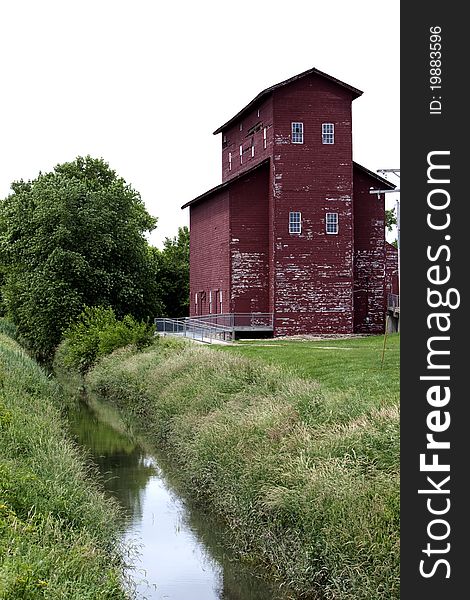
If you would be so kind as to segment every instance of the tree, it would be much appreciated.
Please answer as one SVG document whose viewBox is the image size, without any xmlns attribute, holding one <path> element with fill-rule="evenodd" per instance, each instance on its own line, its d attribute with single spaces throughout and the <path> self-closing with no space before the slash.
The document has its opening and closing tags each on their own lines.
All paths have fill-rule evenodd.
<svg viewBox="0 0 470 600">
<path fill-rule="evenodd" d="M 153 318 L 158 311 L 157 285 L 151 251 L 144 235 L 155 228 L 157 220 L 148 214 L 139 195 L 102 160 L 87 156 L 56 166 L 51 173 L 41 174 L 33 181 L 12 183 L 12 194 L 0 202 L 0 266 L 3 276 L 2 296 L 6 312 L 16 325 L 20 334 L 38 358 L 49 360 L 65 329 L 82 311 L 85 306 L 111 306 L 119 318 L 129 313 L 138 319 Z"/>
<path fill-rule="evenodd" d="M 397 220 L 395 210 L 394 208 L 390 209 L 386 209 L 385 212 L 385 223 L 387 231 L 392 231 L 394 226 L 397 225 Z"/>
<path fill-rule="evenodd" d="M 188 316 L 189 312 L 189 230 L 186 226 L 178 228 L 178 234 L 173 238 L 166 238 L 164 242 L 164 246 L 163 250 L 157 250 L 156 256 L 159 291 L 159 295 L 164 307 L 162 316 L 179 317 Z"/>
<path fill-rule="evenodd" d="M 393 227 L 397 225 L 397 218 L 396 213 L 394 208 L 390 209 L 386 209 L 385 212 L 385 223 L 387 231 L 389 232 L 393 230 Z M 396 238 L 391 244 L 395 247 L 397 248 L 398 246 L 398 241 Z"/>
</svg>

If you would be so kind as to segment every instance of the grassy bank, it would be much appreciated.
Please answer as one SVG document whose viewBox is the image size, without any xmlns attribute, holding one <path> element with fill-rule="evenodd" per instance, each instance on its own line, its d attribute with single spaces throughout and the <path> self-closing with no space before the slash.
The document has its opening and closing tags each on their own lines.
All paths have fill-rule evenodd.
<svg viewBox="0 0 470 600">
<path fill-rule="evenodd" d="M 63 599 L 72 600 L 121 599 L 130 597 L 123 592 L 122 563 L 118 550 L 117 526 L 119 515 L 114 504 L 106 499 L 93 483 L 83 459 L 75 447 L 65 437 L 66 426 L 58 408 L 62 400 L 58 386 L 37 364 L 32 361 L 10 337 L 0 334 L 0 598 L 7 600 Z"/>
<path fill-rule="evenodd" d="M 90 389 L 115 403 L 130 420 L 139 424 L 177 463 L 186 480 L 189 494 L 226 519 L 229 528 L 230 542 L 245 561 L 264 565 L 276 579 L 291 588 L 293 598 L 322 598 L 348 600 L 391 600 L 399 597 L 399 478 L 399 420 L 397 394 L 384 397 L 374 392 L 377 370 L 362 369 L 362 375 L 346 387 L 321 385 L 307 376 L 231 352 L 222 352 L 166 339 L 143 353 L 123 349 L 104 359 L 86 378 Z M 349 365 L 346 350 L 340 364 L 345 379 L 362 364 Z M 397 390 L 398 373 L 388 374 Z"/>
</svg>

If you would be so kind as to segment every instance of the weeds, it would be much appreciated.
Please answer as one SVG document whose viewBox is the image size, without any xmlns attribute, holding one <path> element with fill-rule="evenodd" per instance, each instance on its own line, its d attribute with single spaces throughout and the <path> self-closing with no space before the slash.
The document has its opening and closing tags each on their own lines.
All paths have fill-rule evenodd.
<svg viewBox="0 0 470 600">
<path fill-rule="evenodd" d="M 106 499 L 96 486 L 78 450 L 65 436 L 66 427 L 59 410 L 62 400 L 60 387 L 9 338 L 0 333 L 0 557 L 0 598 L 6 600 L 64 598 L 68 600 L 122 599 L 130 597 L 124 590 L 122 562 L 118 534 L 120 515 L 114 502 Z"/>
<path fill-rule="evenodd" d="M 167 339 L 139 355 L 128 348 L 105 358 L 87 375 L 87 383 L 91 390 L 112 402 L 129 418 L 137 422 L 158 445 L 165 448 L 184 475 L 188 494 L 225 519 L 230 533 L 229 542 L 246 562 L 262 565 L 278 580 L 291 588 L 295 598 L 322 598 L 340 600 L 391 600 L 399 597 L 399 427 L 398 398 L 390 393 L 385 403 L 377 392 L 376 373 L 342 358 L 343 369 L 350 369 L 348 388 L 321 385 L 306 376 L 252 359 Z M 349 382 L 361 381 L 361 388 Z M 362 368 L 362 376 L 354 373 Z"/>
</svg>

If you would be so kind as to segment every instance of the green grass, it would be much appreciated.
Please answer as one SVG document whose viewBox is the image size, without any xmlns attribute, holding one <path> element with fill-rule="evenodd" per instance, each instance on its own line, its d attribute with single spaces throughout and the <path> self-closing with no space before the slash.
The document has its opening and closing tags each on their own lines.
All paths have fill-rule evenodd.
<svg viewBox="0 0 470 600">
<path fill-rule="evenodd" d="M 59 386 L 34 362 L 21 349 L 10 337 L 0 334 L 0 598 L 6 600 L 66 599 L 71 600 L 123 599 L 131 596 L 123 591 L 123 563 L 120 552 L 118 531 L 120 515 L 115 503 L 105 498 L 93 481 L 92 473 L 77 449 L 65 436 L 66 424 L 61 416 L 60 407 L 63 400 Z"/>
<path fill-rule="evenodd" d="M 390 336 L 384 370 L 380 368 L 382 337 L 342 341 L 277 343 L 279 347 L 248 344 L 221 351 L 167 339 L 142 353 L 124 349 L 106 358 L 86 376 L 89 388 L 118 407 L 131 422 L 136 423 L 176 462 L 190 496 L 226 520 L 229 542 L 243 561 L 266 568 L 272 577 L 290 589 L 292 598 L 320 598 L 340 600 L 390 600 L 399 598 L 399 465 L 398 338 Z"/>
<path fill-rule="evenodd" d="M 236 352 L 251 358 L 260 358 L 270 363 L 292 369 L 301 376 L 315 379 L 321 381 L 333 389 L 343 389 L 347 387 L 359 387 L 365 380 L 380 394 L 389 387 L 392 394 L 396 397 L 399 389 L 398 371 L 399 367 L 399 334 L 389 334 L 386 339 L 386 347 L 382 368 L 382 353 L 384 342 L 384 336 L 376 336 L 339 339 L 326 339 L 321 341 L 272 339 L 255 341 L 240 341 L 233 345 L 217 347 L 223 351 Z"/>
</svg>

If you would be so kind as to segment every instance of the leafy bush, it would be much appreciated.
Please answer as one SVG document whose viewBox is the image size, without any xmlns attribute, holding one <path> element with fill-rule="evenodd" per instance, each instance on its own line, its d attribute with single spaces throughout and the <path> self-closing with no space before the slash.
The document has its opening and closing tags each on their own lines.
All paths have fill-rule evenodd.
<svg viewBox="0 0 470 600">
<path fill-rule="evenodd" d="M 121 320 L 117 319 L 112 308 L 108 307 L 87 307 L 67 330 L 64 335 L 64 341 L 59 348 L 56 361 L 66 367 L 77 369 L 84 373 L 101 357 L 111 353 L 116 349 L 129 345 L 134 345 L 139 350 L 151 343 L 153 339 L 154 327 L 143 322 L 136 321 L 131 315 L 127 315 Z"/>
<path fill-rule="evenodd" d="M 129 313 L 140 319 L 161 313 L 155 262 L 145 235 L 155 228 L 156 220 L 146 210 L 139 193 L 128 184 L 103 160 L 87 156 L 55 166 L 52 172 L 41 173 L 31 181 L 22 180 L 11 183 L 12 193 L 0 201 L 0 310 L 13 320 L 23 341 L 36 358 L 49 363 L 65 329 L 72 323 L 86 306 L 112 306 L 119 318 Z"/>
</svg>

